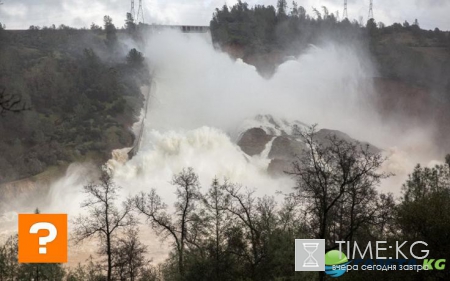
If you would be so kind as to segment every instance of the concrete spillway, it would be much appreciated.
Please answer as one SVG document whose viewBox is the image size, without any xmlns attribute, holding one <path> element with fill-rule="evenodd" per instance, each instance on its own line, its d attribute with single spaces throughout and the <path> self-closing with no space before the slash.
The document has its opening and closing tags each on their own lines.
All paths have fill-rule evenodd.
<svg viewBox="0 0 450 281">
<path fill-rule="evenodd" d="M 130 159 L 134 156 L 136 155 L 139 150 L 144 130 L 147 117 L 148 108 L 150 97 L 155 90 L 156 86 L 156 82 L 152 81 L 150 87 L 144 91 L 145 98 L 144 103 L 144 109 L 143 107 L 144 113 L 142 119 L 138 125 L 137 133 L 136 131 L 135 134 L 135 139 L 132 147 L 128 153 L 128 158 Z"/>
</svg>

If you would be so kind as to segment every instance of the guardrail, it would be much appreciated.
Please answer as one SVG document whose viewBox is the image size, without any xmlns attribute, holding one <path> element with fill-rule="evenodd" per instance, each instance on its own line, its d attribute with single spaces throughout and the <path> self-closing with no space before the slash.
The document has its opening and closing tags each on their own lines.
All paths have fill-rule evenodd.
<svg viewBox="0 0 450 281">
<path fill-rule="evenodd" d="M 147 30 L 158 31 L 170 29 L 171 30 L 179 30 L 184 33 L 205 33 L 209 32 L 210 28 L 209 26 L 202 26 L 182 25 L 164 25 L 154 24 L 150 25 L 146 24 L 139 24 L 139 29 L 143 30 Z"/>
</svg>

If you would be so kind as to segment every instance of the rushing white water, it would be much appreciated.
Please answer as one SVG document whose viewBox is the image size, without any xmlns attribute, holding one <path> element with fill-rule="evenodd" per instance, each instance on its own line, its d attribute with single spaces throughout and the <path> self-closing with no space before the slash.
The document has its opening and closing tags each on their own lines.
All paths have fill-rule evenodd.
<svg viewBox="0 0 450 281">
<path fill-rule="evenodd" d="M 214 177 L 225 178 L 256 189 L 260 194 L 267 193 L 272 194 L 277 190 L 289 191 L 292 186 L 290 179 L 273 179 L 265 173 L 269 162 L 266 157 L 247 157 L 233 141 L 244 120 L 261 113 L 310 122 L 319 122 L 329 127 L 350 130 L 354 127 L 354 114 L 364 109 L 360 92 L 371 94 L 369 79 L 373 73 L 369 63 L 355 55 L 354 50 L 347 47 L 328 45 L 321 48 L 313 47 L 296 61 L 289 61 L 282 65 L 272 79 L 266 80 L 259 75 L 253 66 L 248 65 L 239 60 L 234 61 L 225 54 L 214 50 L 209 42 L 199 36 L 165 33 L 151 37 L 145 53 L 154 69 L 156 89 L 152 94 L 144 133 L 139 152 L 135 157 L 124 165 L 114 165 L 116 180 L 131 193 L 156 186 L 168 201 L 173 201 L 173 190 L 168 183 L 173 175 L 185 167 L 192 167 L 199 174 L 203 185 L 207 186 Z"/>
<path fill-rule="evenodd" d="M 247 65 L 240 60 L 234 61 L 225 54 L 217 52 L 207 42 L 194 36 L 186 36 L 168 33 L 154 37 L 150 40 L 146 54 L 150 59 L 153 66 L 157 69 L 155 78 L 158 85 L 158 91 L 150 107 L 151 127 L 160 130 L 193 129 L 205 125 L 221 129 L 230 133 L 245 119 L 260 114 L 270 114 L 280 118 L 297 119 L 307 123 L 318 123 L 324 127 L 340 129 L 351 134 L 359 131 L 354 128 L 355 122 L 368 122 L 373 119 L 365 103 L 365 96 L 370 95 L 372 90 L 370 78 L 374 75 L 370 62 L 359 55 L 357 49 L 329 44 L 319 48 L 313 46 L 296 61 L 288 61 L 281 65 L 273 78 L 266 80 L 259 75 L 253 66 Z M 368 117 L 359 121 L 355 121 L 355 115 Z"/>
<path fill-rule="evenodd" d="M 373 86 L 372 78 L 376 73 L 371 62 L 358 46 L 346 46 L 329 43 L 319 47 L 313 46 L 296 60 L 290 60 L 281 65 L 271 79 L 263 79 L 253 66 L 247 65 L 240 60 L 234 61 L 226 54 L 213 49 L 210 43 L 201 36 L 168 32 L 152 36 L 148 42 L 145 54 L 153 68 L 156 87 L 151 96 L 147 121 L 140 152 L 134 159 L 116 169 L 117 179 L 124 183 L 133 181 L 132 188 L 140 190 L 150 186 L 160 187 L 168 199 L 172 191 L 167 185 L 172 175 L 187 166 L 193 166 L 206 186 L 214 176 L 223 177 L 255 188 L 262 193 L 271 193 L 274 189 L 289 190 L 292 186 L 288 179 L 272 179 L 266 175 L 267 159 L 247 159 L 234 142 L 242 129 L 248 127 L 255 115 L 266 114 L 289 120 L 299 120 L 308 124 L 318 123 L 322 127 L 340 130 L 360 140 L 369 142 L 384 149 L 391 157 L 385 167 L 400 176 L 384 185 L 383 190 L 398 192 L 401 182 L 417 160 L 409 150 L 420 151 L 428 134 L 423 128 L 412 128 L 404 123 L 399 124 L 394 121 L 388 124 L 380 121 L 379 116 L 372 104 Z"/>
<path fill-rule="evenodd" d="M 113 159 L 108 163 L 114 168 L 115 181 L 123 187 L 123 198 L 154 187 L 170 206 L 174 199 L 174 188 L 169 183 L 173 175 L 188 167 L 192 167 L 199 175 L 203 188 L 207 187 L 214 177 L 225 178 L 257 190 L 258 195 L 273 194 L 278 190 L 286 192 L 291 190 L 293 183 L 290 178 L 272 178 L 266 172 L 269 161 L 267 157 L 271 141 L 261 155 L 252 157 L 246 156 L 236 144 L 236 139 L 243 127 L 248 127 L 248 119 L 260 114 L 266 114 L 290 120 L 299 120 L 308 124 L 319 123 L 320 127 L 342 130 L 358 140 L 367 141 L 387 150 L 392 156 L 385 168 L 403 176 L 412 169 L 412 162 L 405 147 L 416 147 L 423 139 L 424 133 L 402 125 L 381 123 L 370 102 L 373 91 L 371 78 L 375 75 L 371 62 L 357 47 L 328 44 L 318 47 L 312 46 L 297 59 L 288 61 L 281 65 L 273 77 L 268 80 L 261 77 L 253 67 L 244 63 L 240 60 L 234 61 L 229 56 L 214 49 L 205 37 L 168 32 L 152 36 L 148 41 L 147 48 L 144 53 L 153 69 L 155 86 L 152 92 L 140 150 L 134 158 L 126 162 Z M 81 192 L 83 184 L 95 178 L 90 167 L 74 164 L 69 167 L 66 176 L 54 182 L 44 205 L 36 205 L 44 212 L 68 213 L 72 217 L 80 212 L 79 206 L 84 196 Z M 399 190 L 400 182 L 391 183 L 383 189 Z M 36 207 L 30 205 L 21 209 L 31 211 Z M 403 129 L 401 135 L 396 132 L 400 125 Z M 8 216 L 10 220 L 14 221 L 14 216 Z"/>
</svg>

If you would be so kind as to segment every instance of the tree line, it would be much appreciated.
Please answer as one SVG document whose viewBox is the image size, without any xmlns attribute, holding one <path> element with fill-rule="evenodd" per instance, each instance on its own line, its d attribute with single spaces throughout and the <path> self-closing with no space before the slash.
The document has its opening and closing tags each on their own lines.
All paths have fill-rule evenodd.
<svg viewBox="0 0 450 281">
<path fill-rule="evenodd" d="M 171 180 L 177 198 L 171 209 L 154 188 L 122 201 L 117 195 L 121 187 L 114 183 L 111 170 L 104 166 L 99 180 L 84 187 L 86 198 L 81 207 L 86 210 L 86 215 L 80 215 L 73 222 L 75 226 L 74 241 L 81 242 L 95 236 L 98 242 L 98 254 L 101 260 L 90 260 L 76 268 L 65 269 L 60 265 L 18 265 L 16 256 L 17 246 L 14 236 L 0 248 L 0 280 L 108 280 L 183 280 L 324 280 L 323 272 L 294 272 L 294 240 L 304 238 L 326 239 L 326 250 L 338 249 L 334 241 L 356 241 L 360 245 L 378 240 L 387 241 L 388 245 L 395 245 L 395 241 L 426 241 L 432 258 L 450 258 L 450 242 L 447 236 L 450 231 L 450 156 L 446 157 L 445 162 L 432 168 L 416 167 L 403 186 L 401 198 L 395 199 L 392 194 L 381 193 L 376 189 L 382 181 L 391 175 L 380 171 L 381 166 L 385 160 L 380 152 L 372 150 L 370 146 L 329 136 L 325 141 L 317 140 L 315 126 L 303 130 L 296 128 L 296 135 L 304 141 L 308 148 L 299 156 L 287 173 L 292 176 L 296 183 L 294 189 L 281 200 L 271 196 L 256 197 L 254 190 L 226 180 L 212 179 L 211 184 L 206 190 L 201 188 L 198 174 L 191 168 L 185 168 Z M 165 262 L 155 265 L 148 258 L 151 254 L 140 240 L 138 226 L 139 217 L 144 218 L 160 238 L 168 242 L 172 247 L 169 257 Z M 387 272 L 352 272 L 340 278 L 351 280 L 378 278 L 385 280 L 446 280 L 449 276 L 449 271 L 408 272 L 399 271 Z"/>
<path fill-rule="evenodd" d="M 407 20 L 403 23 L 394 23 L 389 26 L 372 18 L 363 23 L 363 19 L 353 20 L 339 16 L 338 12 L 333 13 L 326 6 L 313 8 L 311 14 L 295 1 L 289 6 L 286 0 L 278 0 L 276 5 L 257 5 L 250 7 L 248 3 L 241 1 L 232 6 L 225 5 L 214 12 L 210 25 L 212 39 L 215 45 L 235 56 L 241 57 L 245 61 L 256 66 L 259 72 L 269 76 L 276 71 L 276 67 L 288 57 L 293 56 L 297 57 L 308 49 L 311 44 L 318 45 L 330 41 L 336 44 L 353 45 L 368 51 L 372 57 L 378 69 L 380 76 L 401 81 L 433 90 L 446 93 L 445 98 L 449 101 L 450 93 L 450 57 L 446 51 L 450 46 L 450 32 L 441 30 L 437 27 L 433 30 L 425 30 L 420 27 L 419 20 L 415 19 L 411 24 Z"/>
<path fill-rule="evenodd" d="M 350 41 L 355 38 L 362 39 L 367 35 L 372 36 L 376 33 L 381 34 L 387 34 L 411 32 L 418 39 L 411 42 L 412 46 L 450 47 L 450 34 L 437 28 L 433 30 L 422 30 L 417 19 L 411 24 L 406 21 L 402 24 L 396 23 L 389 26 L 372 18 L 363 23 L 363 19 L 351 21 L 347 18 L 340 18 L 339 12 L 333 13 L 325 6 L 318 8 L 312 8 L 313 14 L 308 14 L 305 8 L 293 0 L 290 8 L 285 0 L 278 0 L 276 6 L 268 5 L 256 5 L 251 7 L 245 2 L 239 0 L 236 4 L 230 7 L 226 5 L 215 10 L 210 24 L 213 41 L 223 46 L 233 44 L 245 47 L 247 52 L 267 52 L 275 49 L 288 51 L 292 52 L 308 45 L 318 43 L 324 36 L 341 42 Z"/>
</svg>

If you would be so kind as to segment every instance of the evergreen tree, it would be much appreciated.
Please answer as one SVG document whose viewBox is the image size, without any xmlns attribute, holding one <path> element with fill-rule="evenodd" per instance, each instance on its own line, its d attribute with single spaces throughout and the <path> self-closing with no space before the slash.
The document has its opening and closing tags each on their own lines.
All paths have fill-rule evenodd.
<svg viewBox="0 0 450 281">
<path fill-rule="evenodd" d="M 112 45 L 116 43 L 117 39 L 116 28 L 112 21 L 112 18 L 107 15 L 105 15 L 104 18 L 104 29 L 106 32 L 106 38 L 109 45 Z"/>
</svg>

